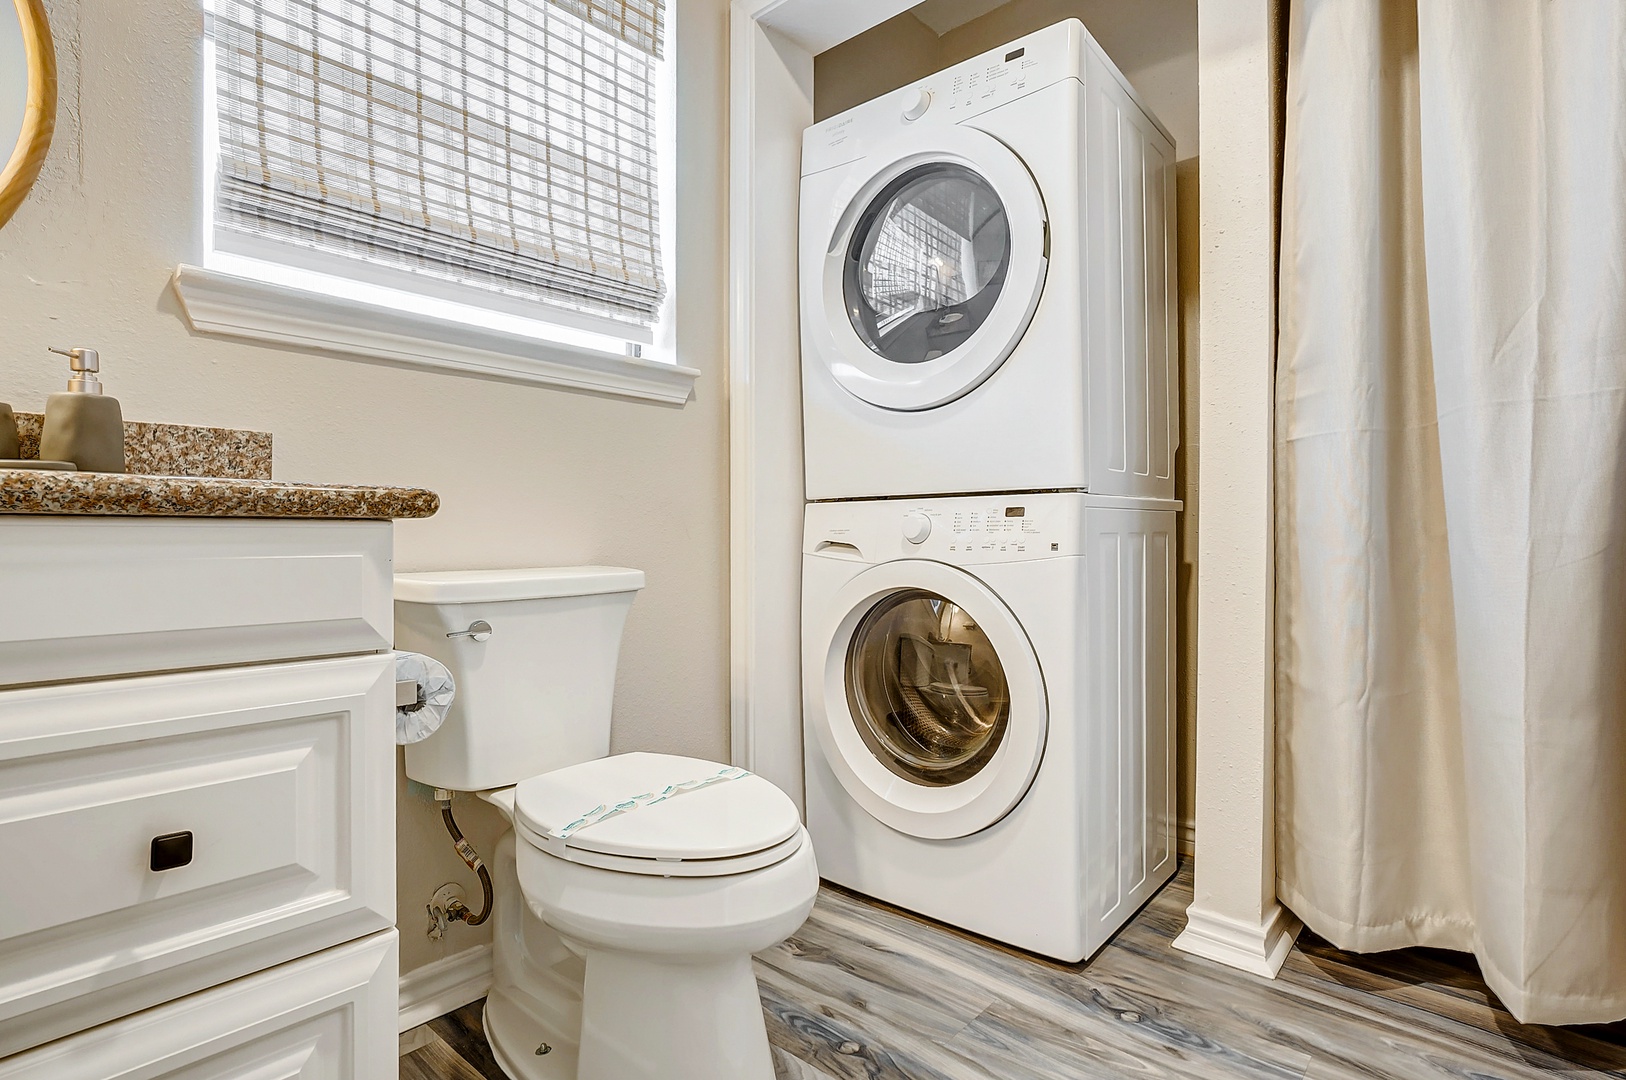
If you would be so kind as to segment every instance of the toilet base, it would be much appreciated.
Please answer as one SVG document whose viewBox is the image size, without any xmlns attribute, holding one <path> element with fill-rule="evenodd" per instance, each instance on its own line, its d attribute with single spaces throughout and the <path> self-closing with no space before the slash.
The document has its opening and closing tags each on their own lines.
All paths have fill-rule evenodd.
<svg viewBox="0 0 1626 1080">
<path fill-rule="evenodd" d="M 495 988 L 488 998 L 483 1013 L 483 1025 L 493 1057 L 511 1080 L 578 1080 L 578 1051 L 575 1033 L 556 1030 L 527 1006 L 517 995 Z M 547 1054 L 536 1053 L 544 1044 L 550 1048 Z"/>
<path fill-rule="evenodd" d="M 494 883 L 493 942 L 494 980 L 485 1005 L 483 1025 L 492 1054 L 510 1080 L 576 1080 L 582 977 L 581 959 L 570 953 L 558 936 L 529 910 L 516 877 L 515 834 L 509 829 L 498 838 L 489 867 Z M 551 1052 L 538 1056 L 537 1049 L 546 1042 Z"/>
<path fill-rule="evenodd" d="M 485 1007 L 485 1032 L 495 1060 L 512 1080 L 772 1080 L 774 1073 L 764 1014 L 750 952 L 783 940 L 804 921 L 817 890 L 817 871 L 809 844 L 775 867 L 729 877 L 666 879 L 542 861 L 552 859 L 527 847 L 522 854 L 536 857 L 537 885 L 561 890 L 581 906 L 549 912 L 557 918 L 568 914 L 579 933 L 567 933 L 541 916 L 550 909 L 520 886 L 515 835 L 509 830 L 498 839 L 491 866 L 495 894 L 493 924 L 494 982 Z M 634 922 L 604 927 L 587 923 L 626 911 L 641 901 L 663 916 L 696 915 L 700 920 L 692 930 L 675 930 L 633 907 Z M 650 945 L 682 944 L 681 952 L 661 952 Z M 725 933 L 728 948 L 717 949 L 717 938 Z M 714 927 L 719 912 L 730 921 Z M 629 941 L 640 951 L 622 950 Z M 730 898 L 719 908 L 717 896 Z"/>
<path fill-rule="evenodd" d="M 771 1080 L 774 1073 L 761 1002 L 750 955 L 739 955 L 708 962 L 662 960 L 646 955 L 591 950 L 587 952 L 579 1065 L 575 1080 L 626 1080 L 630 1077 L 660 1077 L 664 1080 Z"/>
</svg>

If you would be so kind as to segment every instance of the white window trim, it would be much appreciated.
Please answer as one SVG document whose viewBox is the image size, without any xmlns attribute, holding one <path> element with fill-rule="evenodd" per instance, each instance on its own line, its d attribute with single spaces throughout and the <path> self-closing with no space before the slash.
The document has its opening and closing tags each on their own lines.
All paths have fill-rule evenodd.
<svg viewBox="0 0 1626 1080">
<path fill-rule="evenodd" d="M 680 405 L 690 399 L 699 370 L 677 364 L 676 243 L 676 11 L 668 11 L 665 59 L 657 64 L 660 100 L 657 133 L 663 274 L 669 286 L 654 328 L 616 327 L 612 321 L 539 304 L 523 305 L 508 298 L 425 279 L 420 295 L 400 289 L 400 275 L 374 274 L 367 264 L 335 255 L 318 265 L 319 251 L 286 259 L 249 257 L 244 250 L 216 250 L 213 197 L 219 150 L 216 140 L 215 61 L 212 37 L 204 34 L 201 73 L 204 142 L 198 199 L 203 210 L 202 265 L 177 265 L 171 282 L 189 326 L 198 332 L 330 352 L 343 356 Z M 326 291 L 296 283 L 326 280 Z"/>
<path fill-rule="evenodd" d="M 687 402 L 700 371 L 664 361 L 619 355 L 517 333 L 298 289 L 183 263 L 171 279 L 190 327 L 199 332 L 307 348 L 422 368 L 446 370 L 675 404 Z"/>
</svg>

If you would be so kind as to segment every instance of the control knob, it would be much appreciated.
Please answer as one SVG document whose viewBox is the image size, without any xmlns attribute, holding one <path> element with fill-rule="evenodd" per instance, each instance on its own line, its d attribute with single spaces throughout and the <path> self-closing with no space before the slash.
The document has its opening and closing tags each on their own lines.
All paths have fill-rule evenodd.
<svg viewBox="0 0 1626 1080">
<path fill-rule="evenodd" d="M 917 545 L 923 543 L 929 536 L 932 530 L 932 521 L 929 515 L 920 511 L 910 511 L 905 514 L 903 520 L 903 536 L 909 543 Z"/>
<path fill-rule="evenodd" d="M 910 122 L 917 120 L 927 112 L 932 102 L 932 93 L 924 88 L 915 91 L 903 111 L 902 115 L 904 120 Z"/>
</svg>

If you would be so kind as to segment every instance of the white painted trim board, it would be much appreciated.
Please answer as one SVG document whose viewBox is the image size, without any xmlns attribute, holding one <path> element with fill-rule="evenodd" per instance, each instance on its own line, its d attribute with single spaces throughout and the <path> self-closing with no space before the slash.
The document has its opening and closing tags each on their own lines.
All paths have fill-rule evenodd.
<svg viewBox="0 0 1626 1080">
<path fill-rule="evenodd" d="M 484 944 L 467 949 L 402 974 L 399 981 L 399 1029 L 402 1033 L 484 997 L 490 990 L 493 978 L 492 945 Z"/>
<path fill-rule="evenodd" d="M 689 400 L 699 370 L 648 359 L 624 357 L 522 335 L 325 295 L 183 264 L 175 272 L 171 282 L 190 327 L 195 331 L 383 361 L 416 368 L 435 369 L 678 405 Z"/>
</svg>

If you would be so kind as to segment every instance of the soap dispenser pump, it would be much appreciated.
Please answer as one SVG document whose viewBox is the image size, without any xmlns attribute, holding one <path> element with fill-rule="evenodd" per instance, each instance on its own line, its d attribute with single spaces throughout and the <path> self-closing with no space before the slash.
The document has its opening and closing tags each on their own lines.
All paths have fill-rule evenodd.
<svg viewBox="0 0 1626 1080">
<path fill-rule="evenodd" d="M 96 350 L 86 348 L 54 349 L 49 350 L 69 358 L 71 373 L 67 391 L 48 396 L 39 450 L 41 459 L 73 462 L 80 471 L 120 473 L 125 472 L 124 427 L 121 409 L 118 400 L 104 394 L 99 375 L 99 357 Z"/>
</svg>

